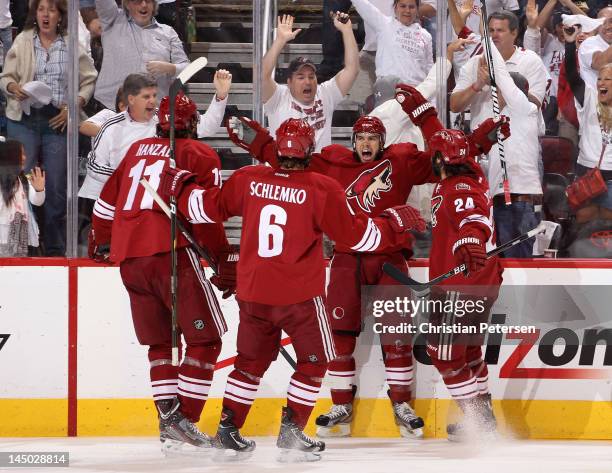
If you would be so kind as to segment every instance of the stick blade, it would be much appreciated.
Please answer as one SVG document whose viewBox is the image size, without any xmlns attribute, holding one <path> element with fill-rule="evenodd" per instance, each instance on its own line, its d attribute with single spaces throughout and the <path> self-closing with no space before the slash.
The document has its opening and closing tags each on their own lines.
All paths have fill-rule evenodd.
<svg viewBox="0 0 612 473">
<path fill-rule="evenodd" d="M 403 271 L 390 263 L 387 262 L 383 264 L 383 271 L 392 278 L 404 285 L 410 287 L 413 291 L 421 293 L 429 290 L 429 286 L 425 284 L 419 282 L 411 278 Z"/>
<path fill-rule="evenodd" d="M 207 57 L 201 56 L 193 61 L 178 75 L 177 80 L 183 85 L 188 82 L 190 78 L 194 76 L 195 74 L 206 66 L 208 62 Z"/>
</svg>

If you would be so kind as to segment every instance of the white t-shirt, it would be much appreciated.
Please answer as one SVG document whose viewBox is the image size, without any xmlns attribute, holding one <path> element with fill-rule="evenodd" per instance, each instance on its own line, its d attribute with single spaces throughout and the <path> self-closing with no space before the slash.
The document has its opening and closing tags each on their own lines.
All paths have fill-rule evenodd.
<svg viewBox="0 0 612 473">
<path fill-rule="evenodd" d="M 527 80 L 529 84 L 529 93 L 542 102 L 546 94 L 548 74 L 541 59 L 536 53 L 521 48 L 515 47 L 515 52 L 505 63 L 507 70 L 511 72 L 517 72 L 523 75 Z M 469 106 L 470 112 L 472 130 L 486 119 L 493 116 L 490 87 L 486 85 L 479 93 L 475 94 Z M 476 81 L 478 68 L 479 63 L 481 56 L 474 56 L 464 65 L 459 74 L 459 78 L 453 91 L 453 93 L 467 89 Z"/>
<path fill-rule="evenodd" d="M 424 80 L 433 64 L 432 39 L 430 34 L 416 22 L 408 26 L 404 26 L 393 16 L 384 15 L 368 0 L 353 0 L 353 5 L 365 22 L 369 23 L 377 35 L 377 49 L 375 61 L 377 77 L 396 76 L 403 82 L 415 86 Z"/>
<path fill-rule="evenodd" d="M 598 33 L 598 35 L 587 38 L 580 46 L 578 50 L 578 55 L 580 67 L 580 75 L 587 86 L 596 89 L 598 72 L 591 67 L 594 53 L 605 51 L 610 46 Z"/>
<path fill-rule="evenodd" d="M 541 38 L 541 32 L 537 29 L 528 28 L 525 33 L 524 38 L 524 48 L 533 51 L 540 56 L 550 76 L 551 81 L 549 89 L 549 95 L 553 97 L 557 97 L 558 84 L 560 68 L 565 56 L 565 45 L 554 35 L 547 33 L 544 39 L 544 44 L 542 47 Z"/>
<path fill-rule="evenodd" d="M 511 136 L 504 141 L 504 155 L 511 193 L 526 194 L 542 194 L 542 188 L 540 179 L 539 166 L 541 159 L 541 150 L 539 142 L 539 136 L 544 133 L 544 125 L 539 108 L 528 100 L 527 96 L 516 87 L 506 68 L 502 57 L 496 48 L 492 49 L 497 85 L 506 102 L 506 106 L 502 109 L 501 113 L 510 117 Z M 488 179 L 492 196 L 503 193 L 503 174 L 499 154 L 499 147 L 496 143 L 492 148 L 489 154 L 489 166 Z"/>
<path fill-rule="evenodd" d="M 589 87 L 585 87 L 584 98 L 584 103 L 582 108 L 576 98 L 575 103 L 579 124 L 580 133 L 578 163 L 586 167 L 591 168 L 595 167 L 599 160 L 604 140 L 599 123 L 597 112 L 597 90 Z M 607 144 L 600 168 L 603 170 L 612 170 L 612 136 L 609 132 L 607 138 Z"/>
<path fill-rule="evenodd" d="M 12 26 L 12 19 L 9 6 L 9 0 L 0 0 L 0 29 L 6 28 Z"/>
<path fill-rule="evenodd" d="M 343 97 L 334 78 L 317 86 L 317 91 L 313 103 L 308 105 L 302 104 L 293 98 L 287 85 L 277 85 L 274 93 L 264 105 L 264 110 L 268 118 L 270 133 L 274 136 L 281 123 L 290 118 L 305 119 L 310 126 L 315 130 L 315 152 L 319 152 L 322 148 L 331 144 L 331 134 L 332 118 L 334 110 Z"/>
<path fill-rule="evenodd" d="M 375 29 L 364 19 L 364 24 L 365 36 L 364 45 L 362 50 L 375 52 L 377 48 L 377 34 Z M 393 5 L 393 0 L 370 0 L 370 3 L 376 7 L 383 15 L 389 16 L 393 16 L 394 12 Z"/>
</svg>

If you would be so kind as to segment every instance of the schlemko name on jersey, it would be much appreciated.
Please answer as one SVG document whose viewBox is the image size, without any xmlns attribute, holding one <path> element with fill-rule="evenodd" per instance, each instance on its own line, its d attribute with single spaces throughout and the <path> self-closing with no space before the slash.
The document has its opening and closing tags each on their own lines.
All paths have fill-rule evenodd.
<svg viewBox="0 0 612 473">
<path fill-rule="evenodd" d="M 260 183 L 252 181 L 250 184 L 250 194 L 262 198 L 290 203 L 303 204 L 306 199 L 306 190 L 293 188 L 276 185 Z"/>
<path fill-rule="evenodd" d="M 170 157 L 170 148 L 168 145 L 156 144 L 140 144 L 137 151 L 136 156 L 153 156 Z"/>
</svg>

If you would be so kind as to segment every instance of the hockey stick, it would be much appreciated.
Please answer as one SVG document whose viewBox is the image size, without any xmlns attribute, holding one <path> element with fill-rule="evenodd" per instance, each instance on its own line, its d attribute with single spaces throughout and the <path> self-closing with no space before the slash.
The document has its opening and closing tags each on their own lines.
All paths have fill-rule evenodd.
<svg viewBox="0 0 612 473">
<path fill-rule="evenodd" d="M 187 229 L 181 220 L 177 218 L 176 221 L 178 228 L 183 235 L 196 251 L 200 257 L 204 259 L 210 267 L 215 275 L 218 274 L 218 268 L 206 250 L 197 243 L 191 234 Z M 171 219 L 171 209 L 164 201 L 146 179 L 142 178 L 139 182 L 152 197 L 166 215 Z M 297 369 L 297 364 L 296 362 L 281 344 L 279 350 L 281 354 L 293 369 Z"/>
<path fill-rule="evenodd" d="M 486 1 L 481 1 L 481 19 L 483 23 L 484 53 L 485 52 L 489 74 L 493 108 L 493 115 L 495 119 L 499 119 L 500 111 L 497 87 L 495 77 L 492 54 L 490 48 L 496 46 L 492 46 L 489 34 L 487 20 L 488 18 L 486 5 Z M 502 139 L 501 128 L 497 128 L 497 140 L 499 156 L 501 166 L 503 175 L 503 186 L 505 205 L 511 205 L 511 199 L 510 188 L 505 157 L 505 153 L 504 144 Z"/>
<path fill-rule="evenodd" d="M 397 281 L 410 287 L 417 292 L 422 292 L 441 282 L 467 270 L 465 262 L 453 268 L 447 272 L 427 282 L 419 282 L 411 278 L 395 266 L 389 263 L 383 263 L 383 271 Z M 546 229 L 544 225 L 541 224 L 533 229 L 509 241 L 487 253 L 487 259 L 492 257 L 541 233 L 545 233 Z"/>
<path fill-rule="evenodd" d="M 170 196 L 170 217 L 171 223 L 170 227 L 171 249 L 171 304 L 172 308 L 171 333 L 172 355 L 172 366 L 179 366 L 178 339 L 178 272 L 177 268 L 178 264 L 177 257 L 177 227 L 176 200 L 174 196 Z M 171 168 L 176 168 L 175 155 L 176 146 L 175 127 L 175 100 L 178 93 L 191 77 L 208 64 L 206 57 L 200 57 L 185 67 L 185 68 L 172 83 L 169 90 L 169 107 L 170 131 L 169 135 L 170 145 L 170 151 L 169 164 Z"/>
</svg>

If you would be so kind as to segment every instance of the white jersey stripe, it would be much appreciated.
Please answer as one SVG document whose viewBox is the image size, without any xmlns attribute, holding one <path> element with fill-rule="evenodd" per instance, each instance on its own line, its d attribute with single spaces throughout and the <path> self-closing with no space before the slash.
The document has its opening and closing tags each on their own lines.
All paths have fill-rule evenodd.
<svg viewBox="0 0 612 473">
<path fill-rule="evenodd" d="M 206 279 L 203 268 L 201 266 L 199 259 L 192 248 L 187 248 L 187 253 L 190 259 L 195 272 L 201 285 L 208 304 L 209 310 L 220 338 L 227 332 L 227 325 L 224 318 L 210 282 Z"/>
</svg>

